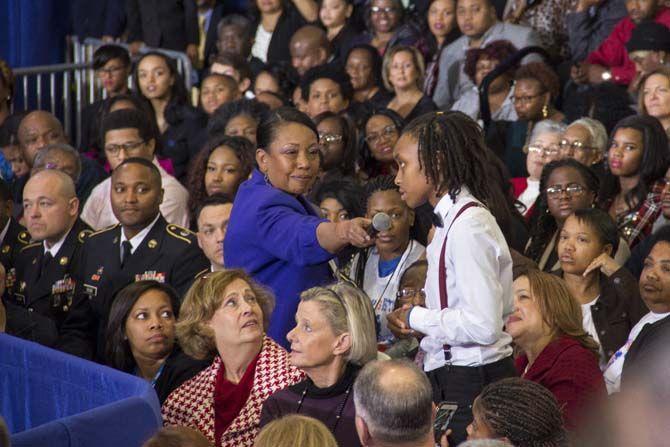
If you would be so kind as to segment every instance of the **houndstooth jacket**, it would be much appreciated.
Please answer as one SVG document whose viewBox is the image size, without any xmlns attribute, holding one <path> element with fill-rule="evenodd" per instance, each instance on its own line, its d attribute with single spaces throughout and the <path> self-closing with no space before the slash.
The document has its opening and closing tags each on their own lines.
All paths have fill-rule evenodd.
<svg viewBox="0 0 670 447">
<path fill-rule="evenodd" d="M 162 414 L 165 426 L 186 426 L 197 430 L 207 437 L 216 447 L 228 447 L 253 446 L 259 427 L 260 416 L 263 403 L 273 393 L 303 380 L 304 374 L 298 369 L 290 365 L 288 353 L 269 337 L 265 337 L 256 368 L 253 385 L 248 399 L 243 408 L 219 440 L 215 440 L 214 390 L 217 375 L 222 365 L 222 359 L 218 355 L 210 366 L 172 392 L 162 407 Z"/>
</svg>

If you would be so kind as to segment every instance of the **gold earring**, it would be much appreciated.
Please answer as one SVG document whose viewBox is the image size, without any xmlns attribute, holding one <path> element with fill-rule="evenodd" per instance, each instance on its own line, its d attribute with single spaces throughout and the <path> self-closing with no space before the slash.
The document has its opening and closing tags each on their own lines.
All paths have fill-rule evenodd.
<svg viewBox="0 0 670 447">
<path fill-rule="evenodd" d="M 549 110 L 547 105 L 545 104 L 542 109 L 542 117 L 543 119 L 547 119 L 549 115 Z"/>
</svg>

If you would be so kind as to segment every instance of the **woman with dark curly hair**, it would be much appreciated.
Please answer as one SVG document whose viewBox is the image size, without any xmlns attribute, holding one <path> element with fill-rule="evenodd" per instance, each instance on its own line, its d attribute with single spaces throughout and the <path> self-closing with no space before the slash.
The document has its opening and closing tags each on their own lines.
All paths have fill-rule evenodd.
<svg viewBox="0 0 670 447">
<path fill-rule="evenodd" d="M 479 88 L 484 78 L 502 62 L 513 54 L 517 52 L 517 48 L 507 40 L 496 40 L 481 48 L 472 48 L 466 51 L 464 70 L 465 73 L 473 83 L 473 87 L 464 92 L 462 96 L 454 103 L 451 110 L 460 111 L 477 120 L 480 114 L 479 93 Z M 518 117 L 512 101 L 514 70 L 518 67 L 512 66 L 509 70 L 499 76 L 488 86 L 488 101 L 492 120 L 516 121 Z"/>
<path fill-rule="evenodd" d="M 197 210 L 205 198 L 214 194 L 221 193 L 234 198 L 240 184 L 248 178 L 254 166 L 254 147 L 246 138 L 216 134 L 207 141 L 203 148 L 193 160 L 188 176 L 189 204 L 190 215 L 195 219 Z"/>
<path fill-rule="evenodd" d="M 540 194 L 535 204 L 535 214 L 536 218 L 531 228 L 530 239 L 525 251 L 525 255 L 537 263 L 539 269 L 550 272 L 557 270 L 560 266 L 556 250 L 557 239 L 565 221 L 575 210 L 594 207 L 596 202 L 599 185 L 598 177 L 591 169 L 572 159 L 564 159 L 548 163 L 544 168 L 540 180 Z M 624 263 L 631 253 L 624 239 L 620 239 L 618 248 L 613 256 L 620 265 Z"/>
<path fill-rule="evenodd" d="M 354 117 L 358 129 L 362 128 L 366 119 L 372 111 L 385 107 L 393 96 L 384 86 L 381 75 L 383 60 L 375 48 L 368 44 L 358 44 L 351 48 L 345 59 L 345 69 L 350 78 L 354 90 L 353 97 L 349 110 Z"/>
<path fill-rule="evenodd" d="M 665 183 L 664 177 L 670 163 L 670 154 L 668 150 L 668 138 L 660 122 L 655 118 L 648 116 L 631 116 L 619 121 L 613 130 L 608 155 L 609 172 L 604 176 L 599 195 L 598 206 L 607 211 L 617 223 L 618 228 L 631 247 L 651 233 L 654 222 L 661 213 L 661 198 Z"/>
<path fill-rule="evenodd" d="M 313 119 L 319 133 L 319 139 L 322 149 L 323 158 L 321 168 L 323 173 L 322 178 L 336 176 L 340 177 L 345 176 L 352 177 L 356 175 L 357 159 L 357 132 L 350 118 L 345 115 L 337 114 L 330 112 L 325 112 L 318 115 Z"/>
<path fill-rule="evenodd" d="M 175 60 L 159 52 L 148 52 L 141 57 L 137 63 L 133 78 L 135 93 L 150 102 L 155 116 L 155 121 L 159 129 L 164 150 L 164 155 L 172 160 L 176 177 L 181 180 L 185 177 L 189 160 L 200 150 L 203 139 L 201 135 L 205 123 L 202 115 L 190 104 L 184 81 L 178 71 Z"/>
<path fill-rule="evenodd" d="M 218 134 L 224 134 L 230 136 L 237 136 L 247 138 L 254 146 L 256 143 L 256 131 L 259 124 L 269 113 L 269 107 L 265 104 L 255 100 L 245 99 L 241 99 L 223 105 L 218 109 L 214 113 L 210 118 L 207 127 L 207 134 L 210 136 Z"/>
<path fill-rule="evenodd" d="M 265 66 L 254 78 L 252 89 L 256 96 L 264 92 L 271 92 L 281 96 L 283 98 L 288 98 L 291 93 L 294 89 L 296 85 L 296 78 L 294 69 L 289 63 L 283 62 L 277 63 Z"/>
</svg>

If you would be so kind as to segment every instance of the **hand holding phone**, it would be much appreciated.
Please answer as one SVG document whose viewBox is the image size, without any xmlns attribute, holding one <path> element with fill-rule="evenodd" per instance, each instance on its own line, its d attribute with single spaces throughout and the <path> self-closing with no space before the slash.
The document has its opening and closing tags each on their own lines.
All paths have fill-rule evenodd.
<svg viewBox="0 0 670 447">
<path fill-rule="evenodd" d="M 438 405 L 434 425 L 434 433 L 436 442 L 439 444 L 442 436 L 448 429 L 451 421 L 458 408 L 458 404 L 454 402 L 443 401 Z"/>
</svg>

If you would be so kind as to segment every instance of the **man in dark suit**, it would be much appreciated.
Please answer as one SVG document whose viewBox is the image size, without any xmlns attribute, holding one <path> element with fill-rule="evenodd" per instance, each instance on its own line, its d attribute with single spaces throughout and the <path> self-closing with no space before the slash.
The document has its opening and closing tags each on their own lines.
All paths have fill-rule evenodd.
<svg viewBox="0 0 670 447">
<path fill-rule="evenodd" d="M 22 248 L 16 259 L 15 274 L 7 279 L 7 324 L 8 333 L 53 347 L 58 339 L 58 330 L 70 311 L 78 278 L 76 273 L 84 239 L 92 232 L 78 217 L 79 205 L 72 179 L 65 173 L 51 169 L 38 172 L 30 178 L 24 189 L 24 213 L 30 235 L 35 242 Z"/>
<path fill-rule="evenodd" d="M 2 180 L 0 180 L 0 262 L 4 267 L 10 279 L 15 277 L 15 261 L 18 254 L 22 248 L 29 244 L 30 240 L 30 236 L 23 226 L 18 223 L 13 217 L 13 202 L 9 186 Z"/>
<path fill-rule="evenodd" d="M 120 223 L 92 234 L 84 246 L 80 272 L 81 282 L 77 287 L 74 310 L 64 324 L 59 345 L 65 351 L 85 357 L 92 357 L 95 344 L 97 347 L 98 358 L 102 360 L 104 337 L 110 307 L 117 291 L 130 283 L 141 280 L 154 280 L 170 284 L 183 296 L 198 273 L 209 266 L 209 262 L 199 248 L 195 234 L 184 228 L 167 223 L 160 213 L 159 208 L 163 195 L 160 173 L 150 161 L 138 158 L 128 158 L 113 171 L 110 197 L 114 214 Z"/>
<path fill-rule="evenodd" d="M 175 51 L 186 52 L 192 61 L 197 60 L 197 50 L 199 39 L 196 2 L 192 0 L 127 0 L 128 42 L 131 42 L 131 53 L 136 53 L 143 44 L 152 47 L 157 47 Z"/>
<path fill-rule="evenodd" d="M 217 23 L 216 38 L 216 54 L 230 53 L 238 56 L 248 62 L 252 73 L 255 77 L 266 65 L 259 59 L 251 55 L 251 52 L 255 37 L 255 29 L 251 21 L 242 15 L 238 14 L 230 14 L 225 16 Z"/>
</svg>

